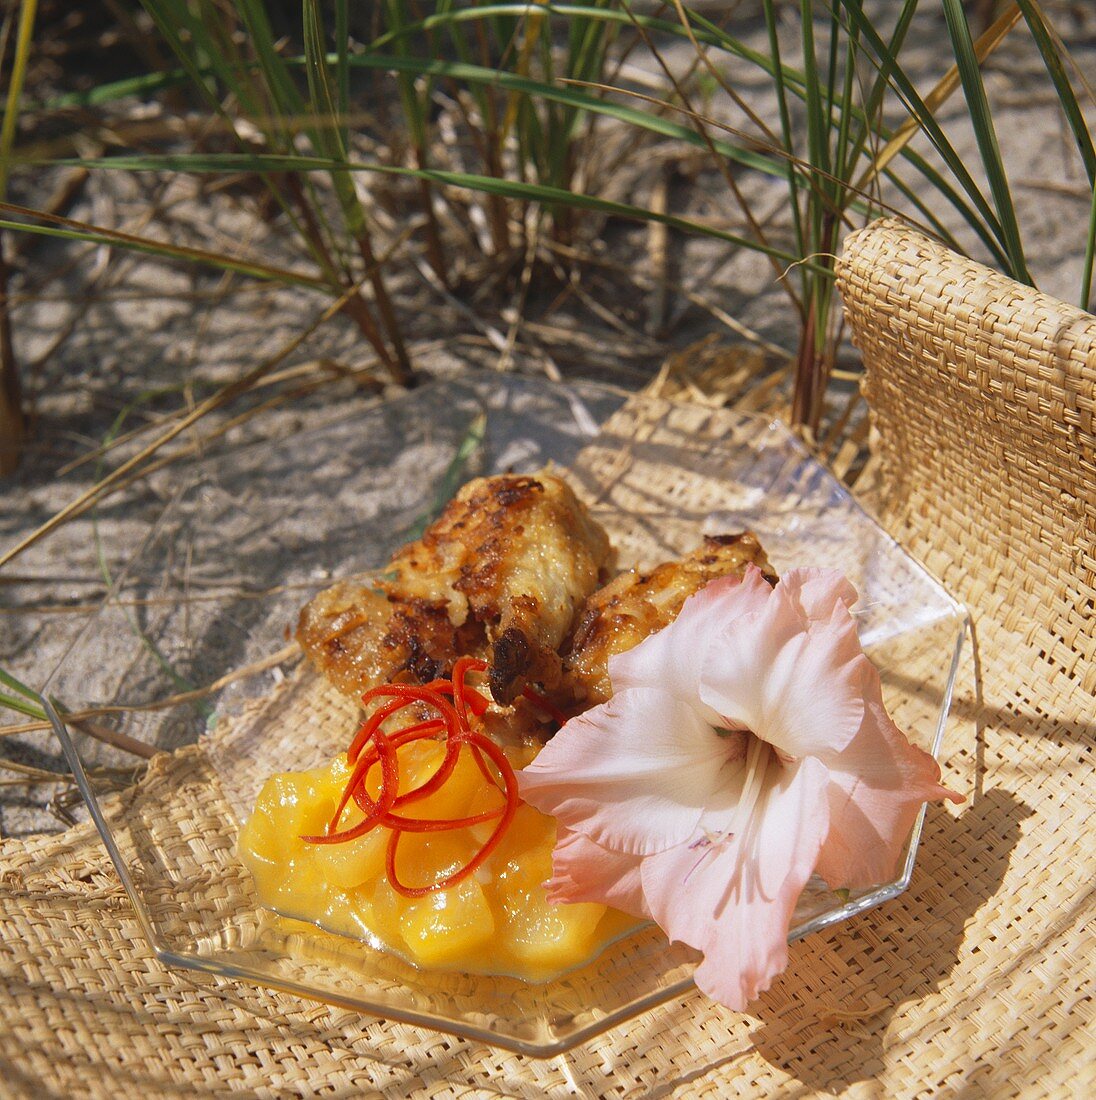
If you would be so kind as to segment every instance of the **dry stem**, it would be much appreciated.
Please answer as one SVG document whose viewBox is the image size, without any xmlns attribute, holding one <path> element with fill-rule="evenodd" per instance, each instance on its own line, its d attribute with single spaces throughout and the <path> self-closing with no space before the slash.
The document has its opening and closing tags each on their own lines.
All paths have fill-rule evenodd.
<svg viewBox="0 0 1096 1100">
<path fill-rule="evenodd" d="M 0 477 L 13 472 L 18 464 L 25 435 L 20 379 L 12 342 L 8 290 L 9 271 L 4 254 L 5 238 L 0 234 Z"/>
</svg>

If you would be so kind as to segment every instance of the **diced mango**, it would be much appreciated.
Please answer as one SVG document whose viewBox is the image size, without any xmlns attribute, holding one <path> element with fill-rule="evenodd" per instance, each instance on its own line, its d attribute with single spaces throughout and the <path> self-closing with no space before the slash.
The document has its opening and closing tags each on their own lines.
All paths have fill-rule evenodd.
<svg viewBox="0 0 1096 1100">
<path fill-rule="evenodd" d="M 432 820 L 468 816 L 470 804 L 479 790 L 486 784 L 469 752 L 465 751 L 460 753 L 453 771 L 438 789 L 425 797 L 407 803 L 398 811 L 404 815 Z M 401 782 L 401 793 L 408 791 L 430 779 L 442 764 L 445 754 L 444 747 L 438 743 L 433 743 L 434 752 L 424 760 L 422 768 L 407 783 Z"/>
<path fill-rule="evenodd" d="M 539 887 L 509 892 L 500 891 L 499 909 L 506 936 L 515 955 L 535 970 L 556 969 L 561 959 L 589 956 L 595 950 L 597 927 L 607 911 L 604 905 L 590 903 L 554 905 L 547 902 L 543 890 Z"/>
<path fill-rule="evenodd" d="M 483 890 L 474 879 L 468 878 L 449 889 L 407 901 L 403 908 L 400 927 L 403 939 L 415 960 L 426 967 L 460 966 L 465 959 L 474 957 L 490 942 L 495 930 L 495 920 Z"/>
<path fill-rule="evenodd" d="M 550 875 L 555 822 L 522 804 L 498 846 L 480 869 L 448 888 L 409 898 L 393 889 L 386 876 L 386 850 L 392 833 L 382 825 L 351 841 L 332 844 L 307 843 L 302 836 L 323 834 L 352 772 L 344 754 L 324 768 L 273 776 L 264 786 L 239 841 L 240 856 L 251 871 L 261 903 L 288 915 L 312 921 L 334 932 L 385 944 L 421 967 L 510 974 L 536 982 L 586 962 L 629 926 L 630 919 L 598 905 L 549 905 L 541 885 Z M 395 861 L 398 878 L 407 887 L 427 886 L 464 867 L 493 833 L 498 821 L 490 820 L 464 829 L 401 832 Z M 425 819 L 460 818 L 499 809 L 505 801 L 496 784 L 485 777 L 469 751 L 463 750 L 451 775 L 435 792 L 401 805 L 395 812 L 408 817 Z M 430 780 L 445 757 L 442 743 L 425 739 L 399 749 L 401 795 Z M 339 829 L 348 829 L 365 819 L 362 810 L 351 800 L 340 817 Z M 507 750 L 516 768 L 533 758 L 530 749 Z M 374 767 L 366 786 L 374 798 L 379 794 L 380 768 Z"/>
<path fill-rule="evenodd" d="M 384 874 L 386 842 L 389 834 L 386 830 L 374 829 L 363 836 L 343 843 L 314 846 L 309 854 L 314 865 L 323 878 L 335 887 L 350 888 L 372 881 Z"/>
<path fill-rule="evenodd" d="M 257 801 L 255 811 L 245 827 L 248 838 L 247 845 L 262 859 L 278 859 L 284 850 L 285 836 L 321 833 L 334 810 L 337 794 L 333 796 L 330 767 L 299 773 L 282 773 L 273 776 L 266 781 Z"/>
<path fill-rule="evenodd" d="M 396 874 L 401 882 L 408 887 L 426 886 L 460 870 L 475 853 L 475 846 L 470 843 L 463 829 L 421 833 L 405 832 L 400 835 L 395 863 Z"/>
</svg>

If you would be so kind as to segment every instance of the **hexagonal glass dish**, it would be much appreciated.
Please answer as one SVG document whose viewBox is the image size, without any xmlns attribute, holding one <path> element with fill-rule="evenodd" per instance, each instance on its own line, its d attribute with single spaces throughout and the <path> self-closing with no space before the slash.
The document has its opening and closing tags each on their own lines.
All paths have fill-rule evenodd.
<svg viewBox="0 0 1096 1100">
<path fill-rule="evenodd" d="M 336 748 L 318 736 L 277 729 L 278 702 L 303 676 L 286 651 L 287 632 L 304 602 L 334 577 L 376 570 L 435 514 L 466 478 L 498 471 L 534 471 L 550 460 L 561 465 L 615 538 L 622 565 L 650 565 L 694 545 L 700 534 L 753 528 L 778 570 L 798 564 L 841 568 L 862 595 L 856 610 L 863 647 L 881 671 L 887 706 L 914 741 L 938 755 L 965 627 L 965 611 L 873 521 L 784 426 L 751 416 L 653 401 L 594 384 L 557 384 L 493 374 L 433 383 L 372 409 L 275 443 L 228 447 L 192 465 L 167 468 L 152 488 L 165 503 L 156 519 L 140 526 L 137 551 L 42 693 L 67 708 L 54 727 L 155 954 L 169 966 L 190 968 L 456 1034 L 536 1057 L 557 1053 L 688 990 L 697 956 L 649 925 L 619 941 L 591 963 L 548 983 L 417 970 L 394 955 L 261 910 L 234 851 L 239 827 L 267 773 L 322 764 Z M 897 896 L 909 883 L 921 829 L 919 817 L 896 878 L 843 899 L 815 882 L 804 892 L 790 933 L 795 940 Z M 156 758 L 137 792 L 100 794 L 95 778 L 111 757 L 103 732 L 182 752 Z M 100 708 L 94 737 L 72 712 Z"/>
</svg>

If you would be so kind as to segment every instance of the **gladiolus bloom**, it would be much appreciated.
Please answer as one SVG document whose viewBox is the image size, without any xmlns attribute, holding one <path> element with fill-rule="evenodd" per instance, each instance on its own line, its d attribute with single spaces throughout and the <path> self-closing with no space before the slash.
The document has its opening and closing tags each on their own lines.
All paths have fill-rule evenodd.
<svg viewBox="0 0 1096 1100">
<path fill-rule="evenodd" d="M 931 755 L 912 745 L 884 711 L 879 674 L 862 651 L 850 609 L 858 594 L 836 571 L 793 569 L 773 588 L 752 565 L 744 576 L 717 579 L 687 601 L 674 622 L 608 662 L 613 697 L 569 721 L 518 776 L 522 798 L 559 821 L 548 896 L 560 902 L 599 901 L 655 920 L 669 937 L 704 952 L 694 978 L 701 991 L 740 1011 L 787 965 L 787 933 L 798 897 L 814 872 L 833 889 L 868 887 L 892 876 L 922 802 L 956 796 L 940 785 L 940 769 Z"/>
</svg>

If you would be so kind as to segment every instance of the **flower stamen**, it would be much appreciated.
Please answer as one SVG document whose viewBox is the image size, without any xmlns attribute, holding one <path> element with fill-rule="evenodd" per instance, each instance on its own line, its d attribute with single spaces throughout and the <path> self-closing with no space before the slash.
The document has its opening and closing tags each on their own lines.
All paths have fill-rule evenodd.
<svg viewBox="0 0 1096 1100">
<path fill-rule="evenodd" d="M 733 839 L 734 834 L 725 830 L 712 830 L 702 826 L 703 834 L 687 846 L 691 851 L 701 851 L 699 857 L 683 878 L 682 883 L 687 883 L 692 874 L 696 871 L 707 856 L 714 853 L 715 849 L 722 843 Z"/>
<path fill-rule="evenodd" d="M 688 883 L 689 879 L 696 871 L 707 856 L 711 853 L 714 848 L 714 843 L 706 836 L 702 836 L 688 846 L 690 850 L 699 850 L 700 853 L 696 860 L 683 877 L 682 882 L 683 886 Z"/>
<path fill-rule="evenodd" d="M 728 833 L 733 836 L 741 836 L 746 823 L 750 820 L 763 789 L 766 767 L 768 760 L 765 750 L 769 747 L 766 742 L 752 733 L 748 733 L 749 745 L 746 758 L 746 775 L 741 793 Z"/>
</svg>

